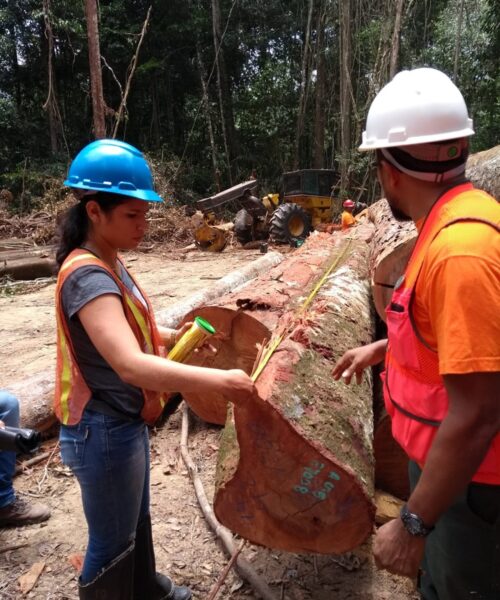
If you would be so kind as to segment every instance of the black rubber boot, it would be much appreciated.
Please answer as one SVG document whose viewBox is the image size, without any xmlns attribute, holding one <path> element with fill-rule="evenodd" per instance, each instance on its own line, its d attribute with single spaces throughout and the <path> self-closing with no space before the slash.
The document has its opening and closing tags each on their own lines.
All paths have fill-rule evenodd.
<svg viewBox="0 0 500 600">
<path fill-rule="evenodd" d="M 136 531 L 135 548 L 134 587 L 133 600 L 189 600 L 192 598 L 191 591 L 186 586 L 176 586 L 170 578 L 162 574 L 156 572 L 155 557 L 152 536 L 152 532 L 150 516 L 149 515 L 139 523 Z"/>
<path fill-rule="evenodd" d="M 85 585 L 79 584 L 79 596 L 80 600 L 133 600 L 134 572 L 134 543 L 129 548 L 115 559 L 91 582 Z"/>
</svg>

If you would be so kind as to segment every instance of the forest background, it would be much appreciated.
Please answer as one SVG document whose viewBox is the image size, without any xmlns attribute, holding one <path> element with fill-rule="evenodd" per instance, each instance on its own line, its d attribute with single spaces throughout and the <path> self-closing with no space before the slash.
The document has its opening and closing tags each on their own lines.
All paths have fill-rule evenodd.
<svg viewBox="0 0 500 600">
<path fill-rule="evenodd" d="M 20 214 L 37 208 L 52 180 L 61 183 L 72 157 L 90 140 L 104 135 L 126 140 L 145 151 L 167 184 L 168 199 L 183 205 L 257 174 L 264 193 L 276 191 L 281 173 L 298 168 L 334 168 L 340 173 L 336 194 L 370 202 L 379 194 L 369 153 L 357 153 L 370 101 L 398 69 L 428 66 L 439 68 L 451 76 L 463 93 L 475 124 L 472 152 L 496 146 L 500 138 L 500 0 L 99 0 L 0 0 L 0 186 L 14 194 L 9 209 Z M 89 56 L 89 27 L 92 9 L 99 28 L 97 58 Z M 91 86 L 90 69 L 102 71 L 102 93 Z M 102 110 L 100 126 L 96 121 L 96 106 Z"/>
</svg>

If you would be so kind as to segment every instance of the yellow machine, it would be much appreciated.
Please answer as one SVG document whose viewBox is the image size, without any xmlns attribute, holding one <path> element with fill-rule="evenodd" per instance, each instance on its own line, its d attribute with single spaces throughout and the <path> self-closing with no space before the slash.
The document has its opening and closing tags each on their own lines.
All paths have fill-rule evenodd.
<svg viewBox="0 0 500 600">
<path fill-rule="evenodd" d="M 250 180 L 232 187 L 211 197 L 198 201 L 196 206 L 206 215 L 221 208 L 229 203 L 236 202 L 241 208 L 237 213 L 234 220 L 234 233 L 239 242 L 244 244 L 254 240 L 265 240 L 269 238 L 276 243 L 287 243 L 306 238 L 313 229 L 321 223 L 329 223 L 342 212 L 342 201 L 333 197 L 332 190 L 338 181 L 338 175 L 335 171 L 327 169 L 305 169 L 283 174 L 280 194 L 268 194 L 261 199 L 256 196 L 258 185 L 257 180 Z M 223 243 L 212 240 L 209 229 L 205 228 L 203 235 L 205 245 L 220 250 Z"/>
<path fill-rule="evenodd" d="M 266 239 L 270 237 L 275 243 L 289 243 L 294 240 L 303 239 L 319 224 L 331 222 L 342 211 L 342 201 L 332 196 L 332 189 L 338 181 L 338 175 L 334 170 L 320 169 L 309 169 L 284 173 L 282 177 L 282 188 L 280 194 L 267 194 L 259 203 L 254 196 L 254 207 L 247 205 L 237 213 L 234 224 L 234 228 L 237 239 L 243 244 L 256 239 Z"/>
</svg>

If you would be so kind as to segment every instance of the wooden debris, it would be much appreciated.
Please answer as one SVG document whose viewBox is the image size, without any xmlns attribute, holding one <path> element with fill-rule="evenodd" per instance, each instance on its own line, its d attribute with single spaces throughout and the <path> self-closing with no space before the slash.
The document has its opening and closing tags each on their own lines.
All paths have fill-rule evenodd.
<svg viewBox="0 0 500 600">
<path fill-rule="evenodd" d="M 393 519 L 398 518 L 401 510 L 404 504 L 404 502 L 388 493 L 377 489 L 375 492 L 376 513 L 375 520 L 377 525 L 382 525 Z"/>
<path fill-rule="evenodd" d="M 44 562 L 35 562 L 28 571 L 20 577 L 18 581 L 20 592 L 24 595 L 28 594 L 35 586 L 39 578 L 45 567 L 46 563 Z"/>
</svg>

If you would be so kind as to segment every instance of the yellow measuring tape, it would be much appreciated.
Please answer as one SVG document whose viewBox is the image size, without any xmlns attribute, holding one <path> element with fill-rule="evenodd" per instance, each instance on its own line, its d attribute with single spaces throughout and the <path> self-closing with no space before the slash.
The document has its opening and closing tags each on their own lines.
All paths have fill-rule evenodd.
<svg viewBox="0 0 500 600">
<path fill-rule="evenodd" d="M 268 344 L 267 350 L 261 359 L 257 367 L 251 376 L 254 383 L 267 365 L 271 357 L 283 340 L 286 335 L 291 331 L 297 318 L 305 312 L 316 295 L 331 273 L 339 264 L 347 252 L 351 244 L 352 238 L 348 238 L 348 242 L 341 254 L 334 259 L 331 264 L 325 272 L 312 291 L 296 312 L 295 317 L 285 329 L 275 336 L 272 336 Z"/>
</svg>

